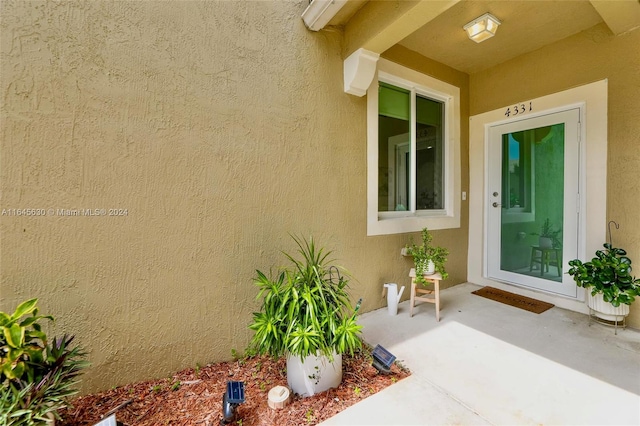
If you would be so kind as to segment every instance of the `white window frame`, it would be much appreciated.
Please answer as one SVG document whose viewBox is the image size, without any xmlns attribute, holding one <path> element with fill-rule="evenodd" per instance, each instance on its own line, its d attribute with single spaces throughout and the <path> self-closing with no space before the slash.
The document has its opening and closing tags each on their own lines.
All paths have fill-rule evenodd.
<svg viewBox="0 0 640 426">
<path fill-rule="evenodd" d="M 381 58 L 378 62 L 377 71 L 367 93 L 367 235 L 379 235 L 414 232 L 426 227 L 430 230 L 460 228 L 461 185 L 460 144 L 460 88 Z M 411 107 L 412 121 L 415 121 L 415 94 L 421 95 L 444 103 L 444 174 L 443 179 L 444 208 L 436 210 L 415 210 L 415 199 L 407 211 L 378 212 L 378 89 L 379 81 L 381 81 L 410 90 L 412 94 Z M 415 124 L 410 129 L 412 149 L 415 153 Z M 415 194 L 415 170 L 412 170 L 411 192 Z"/>
</svg>

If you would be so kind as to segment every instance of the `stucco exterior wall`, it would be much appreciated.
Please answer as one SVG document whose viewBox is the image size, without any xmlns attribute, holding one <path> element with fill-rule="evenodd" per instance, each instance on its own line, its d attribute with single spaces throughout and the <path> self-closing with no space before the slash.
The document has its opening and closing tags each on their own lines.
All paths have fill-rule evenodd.
<svg viewBox="0 0 640 426">
<path fill-rule="evenodd" d="M 0 209 L 44 209 L 44 216 L 27 217 L 9 213 L 0 218 L 0 311 L 12 311 L 18 303 L 32 297 L 40 298 L 41 311 L 58 318 L 50 333 L 73 333 L 89 352 L 92 366 L 82 379 L 85 393 L 144 378 L 163 377 L 178 369 L 230 358 L 232 348 L 242 352 L 251 337 L 247 326 L 259 304 L 255 300 L 254 271 L 285 263 L 281 251 L 294 249 L 289 233 L 311 236 L 335 252 L 336 258 L 353 274 L 352 299 L 364 297 L 363 312 L 383 306 L 382 283 L 391 281 L 407 285 L 410 261 L 399 255 L 409 235 L 366 237 L 366 100 L 342 93 L 342 31 L 334 29 L 315 33 L 306 30 L 300 17 L 308 1 L 289 2 L 1 2 L 1 84 Z M 466 254 L 461 230 L 449 263 L 450 283 L 465 281 Z M 122 209 L 119 216 L 109 216 L 109 209 Z M 443 233 L 435 236 L 444 245 Z"/>
<path fill-rule="evenodd" d="M 640 152 L 640 84 L 637 74 L 640 69 L 640 31 L 636 30 L 619 36 L 613 36 L 603 23 L 588 30 L 554 44 L 522 56 L 490 69 L 470 75 L 470 114 L 474 115 L 523 101 L 603 79 L 608 79 L 608 115 L 607 220 L 614 220 L 620 224 L 620 230 L 613 232 L 613 241 L 616 246 L 625 248 L 635 265 L 636 275 L 640 274 Z M 627 324 L 640 329 L 640 303 L 634 303 Z"/>
</svg>

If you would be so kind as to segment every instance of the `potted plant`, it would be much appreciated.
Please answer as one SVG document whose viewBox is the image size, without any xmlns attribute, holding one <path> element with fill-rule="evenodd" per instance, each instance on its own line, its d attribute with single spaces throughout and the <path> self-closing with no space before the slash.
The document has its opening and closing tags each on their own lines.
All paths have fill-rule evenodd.
<svg viewBox="0 0 640 426">
<path fill-rule="evenodd" d="M 543 249 L 558 248 L 562 247 L 562 243 L 560 240 L 562 233 L 562 229 L 554 230 L 552 226 L 549 217 L 544 222 L 540 229 L 540 233 L 531 233 L 531 235 L 535 235 L 539 236 L 539 248 Z"/>
<path fill-rule="evenodd" d="M 578 259 L 569 261 L 570 268 L 568 272 L 573 278 L 577 285 L 586 289 L 591 289 L 587 293 L 588 306 L 594 311 L 596 316 L 602 319 L 617 322 L 623 320 L 629 313 L 629 306 L 640 293 L 640 279 L 632 276 L 631 260 L 624 249 L 614 247 L 608 243 L 604 243 L 605 250 L 598 250 L 592 260 L 584 263 Z"/>
<path fill-rule="evenodd" d="M 360 305 L 360 300 L 353 309 L 347 292 L 348 278 L 340 267 L 330 265 L 333 260 L 329 258 L 332 252 L 316 247 L 313 238 L 307 239 L 292 236 L 298 248 L 297 255 L 284 254 L 291 263 L 289 267 L 280 269 L 275 276 L 256 270 L 255 284 L 260 288 L 256 299 L 262 299 L 261 312 L 255 312 L 249 328 L 256 331 L 249 346 L 252 352 L 277 356 L 287 355 L 287 376 L 289 385 L 293 391 L 303 396 L 308 396 L 339 385 L 342 379 L 342 353 L 352 353 L 361 347 L 359 336 L 362 327 L 356 323 L 356 314 Z"/>
<path fill-rule="evenodd" d="M 53 320 L 52 316 L 39 316 L 37 306 L 37 299 L 30 299 L 20 304 L 12 314 L 0 312 L 0 383 L 5 390 L 0 397 L 0 424 L 9 425 L 54 424 L 59 417 L 57 411 L 66 406 L 66 400 L 79 391 L 73 388 L 78 381 L 77 377 L 88 364 L 84 359 L 85 353 L 78 347 L 70 348 L 73 337 L 67 335 L 49 342 L 39 322 L 44 319 Z"/>
<path fill-rule="evenodd" d="M 443 279 L 447 279 L 448 275 L 445 268 L 445 264 L 449 253 L 448 249 L 441 247 L 432 245 L 432 236 L 427 228 L 423 228 L 421 232 L 422 238 L 422 245 L 416 245 L 412 239 L 406 247 L 408 255 L 412 256 L 414 260 L 416 273 L 416 282 L 427 284 L 424 275 L 431 275 L 436 272 L 440 273 Z"/>
</svg>

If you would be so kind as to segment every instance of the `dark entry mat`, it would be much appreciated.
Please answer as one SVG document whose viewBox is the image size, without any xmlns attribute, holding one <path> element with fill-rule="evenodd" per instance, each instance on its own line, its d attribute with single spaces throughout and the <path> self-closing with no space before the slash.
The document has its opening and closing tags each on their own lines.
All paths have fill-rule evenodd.
<svg viewBox="0 0 640 426">
<path fill-rule="evenodd" d="M 472 292 L 473 294 L 493 300 L 522 309 L 539 314 L 555 306 L 549 303 L 512 293 L 499 289 L 488 286 Z"/>
</svg>

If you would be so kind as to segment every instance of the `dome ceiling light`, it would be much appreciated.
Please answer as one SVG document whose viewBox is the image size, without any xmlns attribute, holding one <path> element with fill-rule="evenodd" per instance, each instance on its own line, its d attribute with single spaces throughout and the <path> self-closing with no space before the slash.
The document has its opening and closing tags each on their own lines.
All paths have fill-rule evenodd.
<svg viewBox="0 0 640 426">
<path fill-rule="evenodd" d="M 466 31 L 469 38 L 477 43 L 479 43 L 494 36 L 498 27 L 501 23 L 497 18 L 489 13 L 485 13 L 485 14 L 468 23 L 462 28 Z"/>
</svg>

